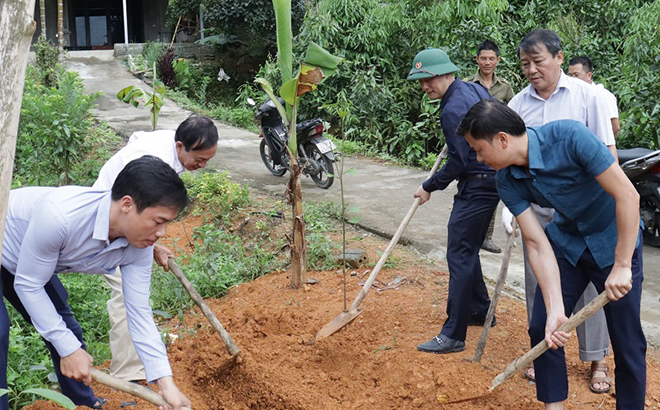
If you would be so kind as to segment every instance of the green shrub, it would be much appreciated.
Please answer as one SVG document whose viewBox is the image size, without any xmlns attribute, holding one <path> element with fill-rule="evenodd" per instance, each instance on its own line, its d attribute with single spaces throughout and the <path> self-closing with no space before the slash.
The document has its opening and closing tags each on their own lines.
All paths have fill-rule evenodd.
<svg viewBox="0 0 660 410">
<path fill-rule="evenodd" d="M 81 81 L 77 73 L 66 71 L 62 66 L 58 68 L 56 86 L 50 87 L 38 82 L 38 72 L 31 65 L 27 71 L 17 142 L 15 162 L 15 173 L 20 177 L 26 179 L 25 184 L 50 185 L 70 184 L 73 180 L 72 171 L 75 165 L 84 155 L 85 139 L 93 123 L 91 112 L 95 100 L 99 94 L 85 95 Z"/>
<path fill-rule="evenodd" d="M 58 52 L 57 47 L 51 44 L 44 36 L 40 36 L 34 45 L 36 66 L 41 80 L 45 86 L 50 87 L 54 86 L 57 80 Z"/>
<path fill-rule="evenodd" d="M 195 205 L 195 212 L 200 213 L 208 213 L 210 210 L 221 219 L 229 217 L 231 212 L 242 208 L 250 204 L 249 192 L 246 185 L 240 185 L 232 181 L 230 176 L 226 172 L 218 171 L 204 171 L 206 172 L 187 173 L 183 174 L 182 178 L 188 189 L 188 193 Z"/>
<path fill-rule="evenodd" d="M 27 323 L 13 308 L 8 306 L 11 324 L 9 338 L 10 339 L 7 369 L 7 382 L 12 392 L 21 392 L 31 388 L 40 387 L 44 388 L 51 387 L 47 377 L 53 370 L 52 362 L 48 351 L 41 337 L 31 324 Z M 32 403 L 31 397 L 23 395 L 9 393 L 9 405 L 12 410 L 20 409 Z"/>
<path fill-rule="evenodd" d="M 204 25 L 206 29 L 204 44 L 211 44 L 215 46 L 218 65 L 224 69 L 239 84 L 250 79 L 256 72 L 258 68 L 269 56 L 277 53 L 275 30 L 275 21 L 272 0 L 174 0 L 169 2 L 167 12 L 168 20 L 173 27 L 181 17 L 191 20 L 196 20 L 201 5 L 204 10 Z M 292 16 L 292 28 L 295 35 L 304 21 L 307 0 L 291 0 Z"/>
<path fill-rule="evenodd" d="M 149 42 L 144 43 L 141 55 L 144 60 L 144 64 L 147 70 L 151 70 L 151 68 L 158 64 L 162 57 L 165 52 L 166 45 L 162 43 L 147 41 Z"/>
</svg>

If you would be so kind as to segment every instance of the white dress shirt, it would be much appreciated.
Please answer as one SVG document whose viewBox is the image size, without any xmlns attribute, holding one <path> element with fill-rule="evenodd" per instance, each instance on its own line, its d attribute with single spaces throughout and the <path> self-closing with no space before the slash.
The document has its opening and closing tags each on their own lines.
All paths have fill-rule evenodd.
<svg viewBox="0 0 660 410">
<path fill-rule="evenodd" d="M 601 93 L 597 91 L 595 87 L 581 80 L 569 77 L 562 71 L 556 88 L 552 95 L 546 100 L 540 97 L 531 84 L 515 95 L 508 105 L 521 116 L 527 127 L 537 127 L 558 120 L 570 119 L 578 121 L 585 125 L 607 146 L 615 145 L 615 141 L 608 107 Z"/>
<path fill-rule="evenodd" d="M 160 130 L 151 132 L 139 131 L 132 134 L 127 145 L 119 151 L 104 164 L 100 171 L 99 176 L 93 185 L 94 188 L 105 190 L 110 190 L 117 176 L 129 162 L 145 155 L 152 155 L 158 157 L 168 164 L 180 175 L 186 170 L 179 160 L 176 150 L 174 141 L 175 131 L 169 130 Z"/>
<path fill-rule="evenodd" d="M 615 95 L 611 92 L 605 88 L 603 84 L 591 83 L 602 95 L 609 110 L 610 119 L 615 118 L 619 118 L 619 113 L 617 103 L 617 99 Z"/>
<path fill-rule="evenodd" d="M 2 253 L 2 266 L 15 276 L 14 288 L 39 333 L 54 346 L 61 357 L 68 356 L 80 348 L 81 344 L 59 315 L 45 291 L 44 287 L 54 274 L 69 272 L 78 272 L 90 274 L 112 274 L 119 265 L 122 271 L 124 298 L 127 312 L 128 324 L 137 351 L 144 365 L 148 380 L 152 381 L 172 374 L 165 347 L 153 320 L 153 315 L 149 302 L 153 247 L 141 249 L 131 246 L 124 236 L 109 242 L 109 232 L 111 193 L 88 187 L 67 186 L 58 188 L 30 187 L 10 191 Z"/>
</svg>

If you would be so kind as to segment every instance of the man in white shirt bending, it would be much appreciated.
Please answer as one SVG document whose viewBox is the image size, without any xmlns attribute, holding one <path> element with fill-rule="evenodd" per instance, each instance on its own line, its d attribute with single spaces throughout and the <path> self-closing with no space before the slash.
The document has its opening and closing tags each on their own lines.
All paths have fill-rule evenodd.
<svg viewBox="0 0 660 410">
<path fill-rule="evenodd" d="M 61 373 L 86 385 L 91 383 L 90 369 L 94 360 L 85 350 L 81 332 L 70 325 L 77 323 L 70 312 L 66 291 L 60 286 L 59 291 L 52 286 L 54 282 L 59 283 L 58 274 L 69 272 L 108 275 L 121 265 L 124 278 L 124 295 L 131 338 L 144 365 L 148 380 L 157 384 L 160 393 L 174 410 L 180 410 L 182 406 L 191 407 L 191 402 L 174 383 L 170 364 L 149 304 L 151 273 L 154 243 L 166 234 L 167 226 L 188 203 L 187 191 L 181 179 L 168 164 L 153 156 L 145 156 L 129 163 L 119 174 L 110 191 L 87 187 L 69 186 L 56 188 L 44 187 L 30 187 L 12 190 L 9 196 L 3 243 L 0 289 L 4 297 L 0 310 L 0 388 L 7 388 L 7 361 L 10 325 L 4 299 L 8 300 L 37 330 L 47 343 L 51 344 L 54 361 L 58 360 Z M 0 409 L 8 410 L 7 394 L 0 397 Z M 94 408 L 101 407 L 82 403 Z"/>
<path fill-rule="evenodd" d="M 201 116 L 192 116 L 180 124 L 176 131 L 164 130 L 149 132 L 136 132 L 131 136 L 127 145 L 118 152 L 104 164 L 93 187 L 105 190 L 110 189 L 120 171 L 131 161 L 144 155 L 156 156 L 172 167 L 179 175 L 187 170 L 191 171 L 205 167 L 210 159 L 216 154 L 218 138 L 217 130 L 211 119 Z M 107 303 L 111 328 L 109 338 L 112 357 L 110 368 L 110 374 L 123 380 L 130 381 L 145 379 L 144 368 L 130 339 L 126 318 L 122 288 L 122 274 L 119 268 L 113 275 L 103 275 L 111 290 L 111 296 Z M 154 258 L 159 265 L 168 271 L 168 259 L 174 256 L 168 248 L 155 244 L 154 249 Z"/>
</svg>

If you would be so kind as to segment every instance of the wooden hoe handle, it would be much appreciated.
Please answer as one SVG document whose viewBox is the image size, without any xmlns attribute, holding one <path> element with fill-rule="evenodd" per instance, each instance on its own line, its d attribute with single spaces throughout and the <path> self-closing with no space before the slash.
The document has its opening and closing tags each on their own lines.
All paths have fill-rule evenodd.
<svg viewBox="0 0 660 410">
<path fill-rule="evenodd" d="M 147 387 L 119 379 L 103 372 L 95 368 L 90 368 L 90 373 L 93 379 L 102 384 L 140 398 L 148 402 L 157 406 L 161 406 L 170 407 L 166 400 L 161 395 Z M 186 406 L 183 410 L 190 410 Z"/>
<path fill-rule="evenodd" d="M 349 310 L 351 312 L 355 312 L 366 296 L 366 295 L 389 256 L 392 252 L 394 247 L 398 242 L 409 222 L 412 218 L 416 210 L 419 207 L 420 201 L 419 197 L 415 199 L 408 212 L 401 223 L 373 270 L 356 297 Z M 445 145 L 439 155 L 434 165 L 431 170 L 427 179 L 434 175 L 443 159 L 446 157 L 448 149 L 447 145 Z"/>
<path fill-rule="evenodd" d="M 230 355 L 234 356 L 241 352 L 232 338 L 221 323 L 213 313 L 209 306 L 205 302 L 201 296 L 187 278 L 180 267 L 175 262 L 173 259 L 169 259 L 168 264 L 169 268 L 181 283 L 195 303 L 203 313 L 217 332 L 225 344 Z"/>
<path fill-rule="evenodd" d="M 522 356 L 515 360 L 501 373 L 492 381 L 491 392 L 500 384 L 512 376 L 517 371 L 527 366 L 550 348 L 544 339 Z M 602 292 L 582 309 L 570 317 L 568 321 L 561 325 L 557 330 L 565 332 L 570 332 L 572 331 L 609 302 L 606 292 Z"/>
</svg>

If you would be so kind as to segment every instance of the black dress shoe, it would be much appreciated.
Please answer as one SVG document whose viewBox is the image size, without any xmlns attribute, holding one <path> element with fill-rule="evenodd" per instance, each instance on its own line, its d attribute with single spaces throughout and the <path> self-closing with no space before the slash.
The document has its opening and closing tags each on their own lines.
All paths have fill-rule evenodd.
<svg viewBox="0 0 660 410">
<path fill-rule="evenodd" d="M 97 398 L 97 403 L 90 407 L 91 408 L 95 410 L 102 410 L 103 405 L 107 403 L 108 400 L 104 398 L 98 397 Z"/>
<path fill-rule="evenodd" d="M 473 314 L 472 313 L 469 317 L 468 322 L 468 326 L 484 326 L 486 317 L 477 315 Z M 492 327 L 496 326 L 497 322 L 496 316 L 493 316 L 491 323 L 491 327 Z"/>
<path fill-rule="evenodd" d="M 449 338 L 443 334 L 439 334 L 431 340 L 425 343 L 418 345 L 417 348 L 420 351 L 429 353 L 442 354 L 458 352 L 465 350 L 465 342 Z"/>
</svg>

